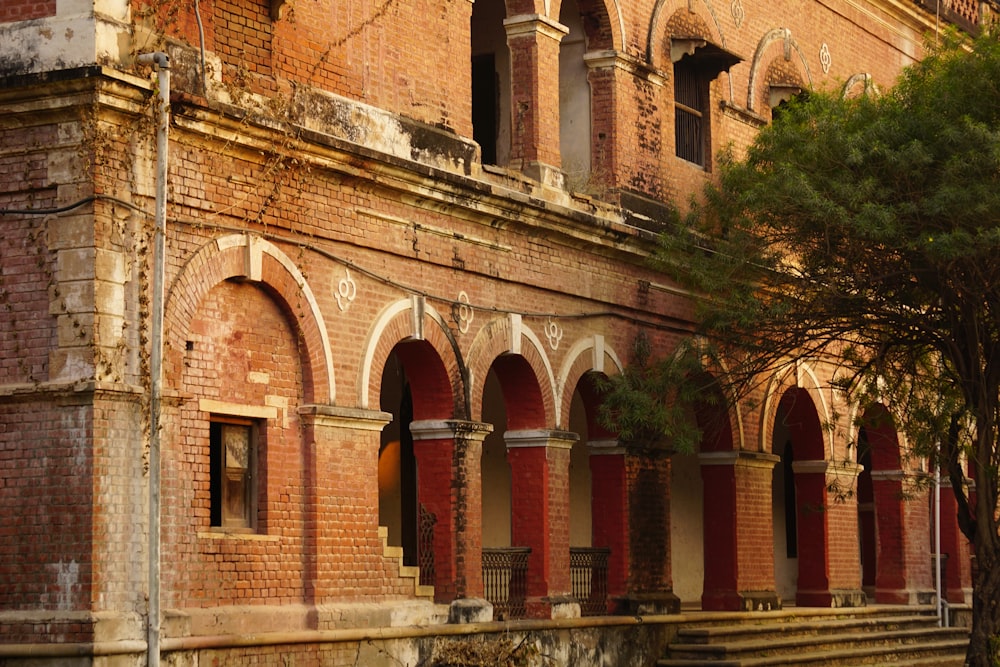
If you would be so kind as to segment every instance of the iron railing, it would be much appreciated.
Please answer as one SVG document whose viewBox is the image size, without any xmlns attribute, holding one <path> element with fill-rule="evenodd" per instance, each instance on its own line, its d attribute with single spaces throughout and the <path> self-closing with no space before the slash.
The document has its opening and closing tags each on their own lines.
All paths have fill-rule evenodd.
<svg viewBox="0 0 1000 667">
<path fill-rule="evenodd" d="M 531 549 L 526 547 L 508 547 L 506 548 L 483 548 L 482 553 L 484 596 L 494 606 L 494 620 L 507 620 L 526 617 L 526 602 L 528 559 Z"/>
<path fill-rule="evenodd" d="M 608 561 L 611 549 L 605 548 L 586 548 L 572 547 L 570 551 L 570 569 L 572 593 L 580 605 L 582 616 L 607 615 L 608 603 Z"/>
<path fill-rule="evenodd" d="M 419 508 L 418 547 L 419 580 L 421 585 L 435 585 L 434 531 L 436 520 L 436 515 L 426 509 L 424 505 L 420 503 Z"/>
</svg>

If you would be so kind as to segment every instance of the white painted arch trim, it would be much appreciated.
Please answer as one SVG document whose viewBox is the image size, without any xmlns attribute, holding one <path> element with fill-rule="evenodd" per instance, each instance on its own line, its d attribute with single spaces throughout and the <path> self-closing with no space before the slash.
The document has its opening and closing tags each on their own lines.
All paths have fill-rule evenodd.
<svg viewBox="0 0 1000 667">
<path fill-rule="evenodd" d="M 447 325 L 440 313 L 425 301 L 422 296 L 414 295 L 413 296 L 392 302 L 383 309 L 372 326 L 366 339 L 357 388 L 358 396 L 358 405 L 363 409 L 369 409 L 369 391 L 373 370 L 373 364 L 378 345 L 392 320 L 403 312 L 412 311 L 410 340 L 423 340 L 425 321 L 427 317 L 447 332 Z"/>
</svg>

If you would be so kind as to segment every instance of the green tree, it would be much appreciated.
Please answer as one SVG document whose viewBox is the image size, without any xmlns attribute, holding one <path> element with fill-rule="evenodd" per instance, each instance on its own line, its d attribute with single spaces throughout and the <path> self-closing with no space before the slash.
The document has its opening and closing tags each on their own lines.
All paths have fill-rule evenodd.
<svg viewBox="0 0 1000 667">
<path fill-rule="evenodd" d="M 974 580 L 973 628 L 967 663 L 975 667 L 1000 664 L 994 645 L 1000 631 L 1000 539 L 997 520 L 1000 417 L 1000 41 L 988 33 L 965 45 L 951 36 L 919 63 L 907 69 L 892 91 L 846 99 L 841 95 L 810 92 L 788 106 L 758 137 L 742 159 L 725 159 L 718 182 L 684 220 L 664 235 L 658 259 L 665 271 L 704 297 L 698 301 L 699 334 L 698 359 L 712 352 L 726 357 L 725 396 L 744 397 L 768 374 L 795 357 L 826 357 L 841 365 L 842 388 L 857 402 L 880 401 L 894 408 L 916 456 L 937 456 L 958 498 L 960 527 L 972 544 L 978 565 Z M 631 368 L 609 389 L 607 419 L 639 430 L 666 430 L 656 420 L 670 421 L 670 413 L 652 414 L 647 399 L 640 415 L 628 412 L 634 395 L 657 385 L 650 374 L 671 373 L 676 386 L 661 393 L 675 401 L 698 393 L 676 388 L 678 377 L 701 378 L 670 363 Z M 975 500 L 969 500 L 970 480 L 975 486 Z"/>
</svg>

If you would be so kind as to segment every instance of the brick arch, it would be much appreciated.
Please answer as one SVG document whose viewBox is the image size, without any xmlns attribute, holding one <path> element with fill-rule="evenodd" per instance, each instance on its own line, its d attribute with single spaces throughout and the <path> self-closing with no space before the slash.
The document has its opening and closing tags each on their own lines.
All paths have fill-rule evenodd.
<svg viewBox="0 0 1000 667">
<path fill-rule="evenodd" d="M 702 433 L 700 445 L 700 452 L 721 452 L 734 450 L 735 445 L 733 415 L 722 389 L 718 385 L 714 376 L 709 373 L 703 373 L 692 379 L 705 388 L 703 393 L 711 395 L 711 399 L 699 400 L 695 405 L 694 409 L 696 422 Z"/>
<path fill-rule="evenodd" d="M 396 349 L 407 373 L 420 387 L 420 397 L 414 392 L 415 419 L 447 418 L 467 418 L 466 384 L 458 346 L 441 315 L 418 296 L 391 303 L 384 308 L 370 328 L 363 350 L 358 379 L 358 405 L 363 408 L 378 405 L 381 390 L 382 372 L 391 352 Z"/>
<path fill-rule="evenodd" d="M 763 87 L 774 82 L 767 78 L 776 76 L 774 66 L 780 59 L 788 64 L 788 68 L 780 68 L 786 78 L 797 74 L 802 87 L 812 87 L 812 78 L 805 55 L 787 28 L 774 28 L 763 35 L 759 41 L 752 60 L 747 93 L 747 110 L 757 112 L 757 99 Z M 781 49 L 781 53 L 772 55 L 776 49 Z"/>
<path fill-rule="evenodd" d="M 871 465 L 873 471 L 898 471 L 902 469 L 902 458 L 900 442 L 895 420 L 889 410 L 883 405 L 877 404 L 867 408 L 859 421 L 859 434 L 862 427 L 865 431 L 871 451 Z"/>
<path fill-rule="evenodd" d="M 583 338 L 575 342 L 568 350 L 559 374 L 556 385 L 559 398 L 559 410 L 557 414 L 557 424 L 568 425 L 573 395 L 577 388 L 581 389 L 587 409 L 587 427 L 610 437 L 610 434 L 593 419 L 600 400 L 592 381 L 587 379 L 592 373 L 611 375 L 621 373 L 623 365 L 614 349 L 606 345 L 603 336 L 596 335 Z"/>
<path fill-rule="evenodd" d="M 772 453 L 780 456 L 782 452 L 773 450 L 774 428 L 780 405 L 783 400 L 789 401 L 784 407 L 798 405 L 800 410 L 814 409 L 819 427 L 819 435 L 810 438 L 810 446 L 804 454 L 808 454 L 810 459 L 799 459 L 800 452 L 796 450 L 796 460 L 826 460 L 828 452 L 832 457 L 834 443 L 825 443 L 823 439 L 824 432 L 829 432 L 821 426 L 832 422 L 829 407 L 820 390 L 819 381 L 813 369 L 807 362 L 800 361 L 792 364 L 790 369 L 772 378 L 765 392 L 759 432 L 762 439 L 759 450 Z M 798 413 L 805 418 L 807 413 Z"/>
<path fill-rule="evenodd" d="M 869 73 L 865 72 L 853 74 L 844 84 L 842 90 L 842 96 L 845 98 L 851 98 L 860 95 L 871 94 L 877 96 L 881 94 L 879 87 L 875 83 Z"/>
<path fill-rule="evenodd" d="M 531 428 L 541 428 L 555 423 L 557 417 L 555 381 L 550 362 L 537 336 L 528 328 L 523 325 L 518 315 L 495 319 L 481 329 L 473 342 L 468 355 L 469 375 L 470 414 L 472 419 L 482 419 L 482 402 L 486 379 L 490 369 L 503 370 L 509 374 L 508 380 L 526 384 L 530 394 L 516 395 L 512 393 L 513 404 L 507 403 L 509 429 Z M 516 357 L 524 361 L 524 365 L 519 367 L 512 363 L 508 357 Z M 514 385 L 509 383 L 503 390 L 506 401 L 508 390 L 514 390 Z M 513 414 L 512 407 L 522 410 L 523 414 L 519 417 Z M 495 365 L 501 359 L 499 368 Z"/>
<path fill-rule="evenodd" d="M 670 24 L 676 25 L 679 16 L 696 17 L 699 25 L 698 35 L 725 47 L 726 41 L 721 25 L 711 0 L 699 0 L 693 4 L 688 0 L 657 0 L 651 14 L 646 49 L 647 63 L 658 68 L 665 68 L 670 64 L 662 62 L 663 49 L 656 47 L 670 36 Z M 705 19 L 693 7 L 698 4 L 702 5 L 709 18 Z M 689 7 L 693 10 L 689 14 Z"/>
<path fill-rule="evenodd" d="M 166 378 L 181 378 L 183 356 L 190 325 L 203 298 L 216 285 L 230 279 L 243 279 L 259 284 L 286 312 L 296 327 L 303 347 L 303 401 L 317 403 L 331 403 L 336 399 L 331 345 L 322 315 L 310 285 L 295 264 L 281 249 L 262 238 L 244 234 L 233 234 L 216 239 L 204 245 L 190 257 L 170 287 L 165 302 L 164 318 L 165 340 L 167 351 L 165 362 Z"/>
<path fill-rule="evenodd" d="M 578 4 L 585 31 L 587 51 L 608 50 L 614 49 L 625 50 L 626 46 L 625 24 L 620 4 L 622 0 L 578 0 Z"/>
</svg>

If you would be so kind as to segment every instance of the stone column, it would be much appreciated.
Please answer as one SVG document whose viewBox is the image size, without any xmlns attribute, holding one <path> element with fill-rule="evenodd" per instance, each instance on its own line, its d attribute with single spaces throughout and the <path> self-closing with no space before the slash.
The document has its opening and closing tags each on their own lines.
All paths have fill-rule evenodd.
<svg viewBox="0 0 1000 667">
<path fill-rule="evenodd" d="M 579 437 L 574 433 L 550 430 L 517 430 L 504 433 L 511 470 L 511 498 L 512 506 L 511 529 L 513 546 L 531 547 L 527 580 L 528 615 L 534 617 L 579 616 L 579 605 L 572 600 L 569 554 L 569 467 L 571 446 Z"/>
<path fill-rule="evenodd" d="M 483 597 L 482 554 L 482 494 L 481 461 L 483 440 L 492 430 L 492 424 L 457 420 L 419 420 L 411 422 L 409 427 L 414 443 L 414 452 L 417 462 L 418 500 L 422 516 L 426 511 L 433 519 L 433 547 L 434 581 L 423 582 L 434 586 L 436 602 L 450 602 L 460 598 L 478 599 Z"/>
<path fill-rule="evenodd" d="M 537 14 L 515 16 L 504 20 L 511 60 L 512 95 L 511 126 L 511 168 L 518 168 L 527 175 L 544 183 L 561 187 L 564 179 L 560 171 L 559 66 L 559 44 L 568 31 L 566 27 L 553 20 Z"/>
<path fill-rule="evenodd" d="M 699 455 L 704 491 L 703 513 L 704 537 L 704 590 L 702 598 L 702 609 L 742 611 L 778 609 L 782 605 L 776 591 L 774 571 L 773 527 L 771 508 L 773 467 L 781 458 L 771 454 L 742 451 L 704 452 Z"/>
</svg>

